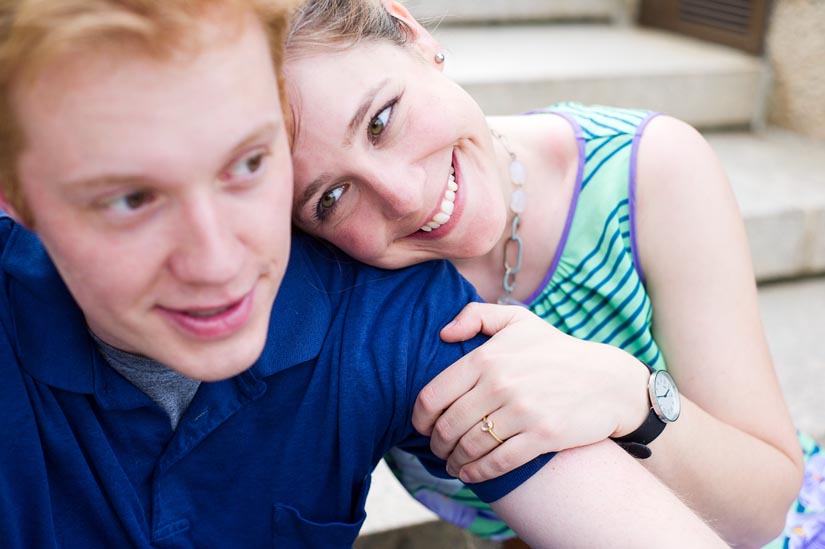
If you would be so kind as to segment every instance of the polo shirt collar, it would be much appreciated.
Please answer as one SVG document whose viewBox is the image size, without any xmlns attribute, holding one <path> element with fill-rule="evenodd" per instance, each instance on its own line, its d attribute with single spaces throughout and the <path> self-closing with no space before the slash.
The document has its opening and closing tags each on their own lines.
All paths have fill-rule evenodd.
<svg viewBox="0 0 825 549">
<path fill-rule="evenodd" d="M 13 319 L 15 345 L 25 369 L 34 377 L 51 386 L 78 393 L 94 393 L 94 375 L 97 352 L 83 316 L 46 252 L 40 240 L 35 234 L 16 224 L 0 256 L 0 268 L 11 281 L 7 286 Z M 318 356 L 331 320 L 331 304 L 308 256 L 307 237 L 293 237 L 289 265 L 277 296 L 270 321 L 269 334 L 263 353 L 253 368 L 256 374 L 265 377 Z"/>
<path fill-rule="evenodd" d="M 312 254 L 318 254 L 317 247 L 308 236 L 296 235 L 292 239 L 289 265 L 277 295 L 270 320 L 269 334 L 264 350 L 253 371 L 264 378 L 290 367 L 316 358 L 320 352 L 332 320 L 332 305 L 325 285 L 319 278 L 314 262 L 328 260 Z"/>
<path fill-rule="evenodd" d="M 10 279 L 7 289 L 14 326 L 13 339 L 24 368 L 34 377 L 52 386 L 77 393 L 93 393 L 93 369 L 96 352 L 83 315 L 71 296 L 37 236 L 18 224 L 14 228 L 3 250 L 0 260 L 5 276 Z"/>
</svg>

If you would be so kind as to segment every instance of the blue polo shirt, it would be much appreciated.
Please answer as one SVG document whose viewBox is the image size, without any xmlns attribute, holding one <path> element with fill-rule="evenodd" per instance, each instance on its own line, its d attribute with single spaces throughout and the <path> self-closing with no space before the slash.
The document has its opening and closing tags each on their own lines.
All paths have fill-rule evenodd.
<svg viewBox="0 0 825 549">
<path fill-rule="evenodd" d="M 372 469 L 390 447 L 398 446 L 417 455 L 432 471 L 445 477 L 444 464 L 430 453 L 427 439 L 414 431 L 409 418 L 418 391 L 441 370 L 483 341 L 479 338 L 465 344 L 444 344 L 437 333 L 476 293 L 447 263 L 439 262 L 395 272 L 367 268 L 305 237 L 294 237 L 289 267 L 275 304 L 266 347 L 256 365 L 231 380 L 202 384 L 174 433 L 165 412 L 105 363 L 89 336 L 82 315 L 60 279 L 37 237 L 6 218 L 0 218 L 0 531 L 0 545 L 5 548 L 92 547 L 350 547 L 364 519 L 364 504 Z M 482 498 L 491 502 L 511 491 L 551 458 L 545 455 L 508 475 L 473 487 Z"/>
</svg>

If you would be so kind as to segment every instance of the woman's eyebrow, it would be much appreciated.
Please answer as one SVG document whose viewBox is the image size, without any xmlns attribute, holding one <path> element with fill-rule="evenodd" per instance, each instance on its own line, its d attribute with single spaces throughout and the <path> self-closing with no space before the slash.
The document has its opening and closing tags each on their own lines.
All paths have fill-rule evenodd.
<svg viewBox="0 0 825 549">
<path fill-rule="evenodd" d="M 354 137 L 375 100 L 375 98 L 382 88 L 387 85 L 389 78 L 385 78 L 366 91 L 356 111 L 350 121 L 345 135 L 344 144 L 344 148 L 351 148 Z M 320 188 L 324 187 L 331 178 L 328 174 L 321 174 L 308 184 L 298 198 L 293 209 L 293 217 L 297 217 L 297 214 L 302 211 L 307 202 L 317 193 Z"/>
<path fill-rule="evenodd" d="M 293 209 L 293 217 L 299 217 L 299 212 L 303 209 L 305 205 L 319 189 L 326 185 L 326 182 L 330 179 L 328 175 L 324 174 L 311 181 L 300 195 Z"/>
<path fill-rule="evenodd" d="M 350 121 L 344 143 L 347 148 L 351 147 L 356 131 L 362 126 L 363 120 L 367 114 L 375 99 L 380 90 L 387 85 L 389 78 L 385 78 L 379 82 L 365 93 L 361 103 Z"/>
</svg>

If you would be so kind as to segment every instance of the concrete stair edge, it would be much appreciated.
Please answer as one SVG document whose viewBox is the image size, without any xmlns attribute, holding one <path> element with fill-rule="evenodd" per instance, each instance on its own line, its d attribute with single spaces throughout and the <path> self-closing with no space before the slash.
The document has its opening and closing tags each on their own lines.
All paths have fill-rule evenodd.
<svg viewBox="0 0 825 549">
<path fill-rule="evenodd" d="M 729 178 L 741 210 L 747 232 L 755 273 L 759 282 L 825 274 L 825 171 L 825 142 L 808 139 L 780 129 L 770 129 L 749 133 L 706 133 L 709 142 L 719 156 Z"/>
<path fill-rule="evenodd" d="M 489 115 L 521 112 L 562 100 L 574 100 L 586 103 L 648 108 L 672 114 L 700 128 L 741 127 L 759 126 L 762 121 L 768 77 L 768 67 L 762 59 L 732 49 L 661 31 L 637 28 L 622 28 L 610 25 L 507 25 L 496 27 L 455 27 L 439 29 L 434 33 L 448 54 L 444 72 L 464 87 Z"/>
<path fill-rule="evenodd" d="M 426 23 L 442 25 L 491 24 L 531 21 L 542 21 L 560 23 L 571 21 L 621 21 L 628 17 L 625 4 L 619 0 L 559 0 L 547 1 L 525 0 L 452 0 L 448 3 L 442 0 L 410 0 L 405 4 L 415 16 Z"/>
</svg>

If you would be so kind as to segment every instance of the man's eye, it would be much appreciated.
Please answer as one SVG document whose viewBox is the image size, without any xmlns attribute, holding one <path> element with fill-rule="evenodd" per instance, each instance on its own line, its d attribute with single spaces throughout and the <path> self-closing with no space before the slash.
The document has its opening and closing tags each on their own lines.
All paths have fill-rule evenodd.
<svg viewBox="0 0 825 549">
<path fill-rule="evenodd" d="M 322 222 L 335 206 L 346 189 L 346 185 L 342 185 L 329 190 L 323 193 L 317 204 L 316 211 L 316 218 Z"/>
<path fill-rule="evenodd" d="M 258 150 L 243 157 L 237 162 L 231 166 L 227 174 L 229 179 L 247 179 L 255 176 L 262 170 L 268 153 L 264 151 Z"/>
<path fill-rule="evenodd" d="M 139 191 L 130 193 L 117 198 L 108 203 L 112 209 L 123 212 L 132 212 L 152 203 L 156 199 L 156 195 L 148 191 Z"/>
<path fill-rule="evenodd" d="M 369 121 L 368 132 L 370 138 L 378 138 L 384 131 L 392 113 L 393 106 L 391 104 L 385 108 L 376 116 Z"/>
</svg>

